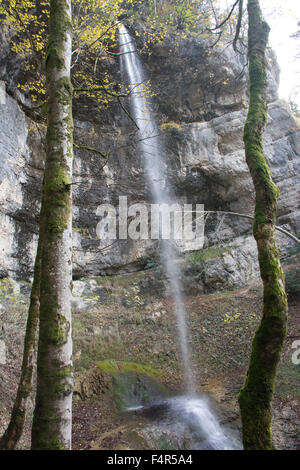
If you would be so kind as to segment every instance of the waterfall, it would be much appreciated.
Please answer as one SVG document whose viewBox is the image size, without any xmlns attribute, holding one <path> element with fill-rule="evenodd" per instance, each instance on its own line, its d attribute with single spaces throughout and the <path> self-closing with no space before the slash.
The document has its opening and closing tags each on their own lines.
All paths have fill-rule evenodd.
<svg viewBox="0 0 300 470">
<path fill-rule="evenodd" d="M 159 134 L 159 130 L 152 111 L 150 99 L 145 89 L 143 68 L 134 43 L 126 28 L 122 25 L 119 29 L 119 35 L 121 58 L 121 70 L 126 76 L 126 81 L 131 94 L 131 113 L 139 129 L 139 149 L 145 171 L 146 178 L 151 195 L 153 204 L 172 204 L 177 203 L 168 180 L 163 146 Z M 187 335 L 186 312 L 183 300 L 182 287 L 180 279 L 180 269 L 176 260 L 176 252 L 171 240 L 161 240 L 160 256 L 162 265 L 169 284 L 177 319 L 178 332 L 182 359 L 182 367 L 185 385 L 188 393 L 192 394 L 195 390 L 193 379 Z"/>
<path fill-rule="evenodd" d="M 209 401 L 204 397 L 197 397 L 195 393 L 195 385 L 193 379 L 188 341 L 185 306 L 183 300 L 183 291 L 180 278 L 180 267 L 176 261 L 176 251 L 174 247 L 175 240 L 166 240 L 162 239 L 160 245 L 160 257 L 164 272 L 168 280 L 177 320 L 178 333 L 181 352 L 183 376 L 187 394 L 182 397 L 163 399 L 162 403 L 167 409 L 170 415 L 170 428 L 175 422 L 176 435 L 188 428 L 196 441 L 190 445 L 197 449 L 241 449 L 241 445 L 238 439 L 228 430 L 221 426 L 210 408 Z M 165 154 L 153 113 L 150 100 L 145 91 L 144 82 L 145 78 L 142 65 L 133 41 L 123 24 L 119 29 L 119 35 L 121 58 L 121 72 L 126 78 L 126 82 L 130 91 L 131 105 L 131 114 L 139 129 L 139 150 L 153 204 L 172 204 L 177 203 L 167 173 Z M 140 410 L 145 407 L 138 402 L 132 410 Z M 154 428 L 156 435 L 159 428 Z"/>
</svg>

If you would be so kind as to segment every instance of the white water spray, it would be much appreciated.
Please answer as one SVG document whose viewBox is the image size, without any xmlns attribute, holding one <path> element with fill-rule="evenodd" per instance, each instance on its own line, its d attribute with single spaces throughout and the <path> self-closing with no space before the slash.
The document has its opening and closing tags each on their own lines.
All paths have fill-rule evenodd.
<svg viewBox="0 0 300 470">
<path fill-rule="evenodd" d="M 169 407 L 171 411 L 177 418 L 181 422 L 193 429 L 194 439 L 194 446 L 195 450 L 238 450 L 242 448 L 239 439 L 233 434 L 232 430 L 228 430 L 221 426 L 212 411 L 208 399 L 205 397 L 190 397 L 182 396 L 169 399 Z"/>
</svg>

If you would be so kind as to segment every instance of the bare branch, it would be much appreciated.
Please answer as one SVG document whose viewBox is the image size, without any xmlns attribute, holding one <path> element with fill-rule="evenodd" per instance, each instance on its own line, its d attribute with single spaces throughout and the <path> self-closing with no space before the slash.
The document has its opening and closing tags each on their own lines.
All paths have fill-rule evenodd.
<svg viewBox="0 0 300 470">
<path fill-rule="evenodd" d="M 73 146 L 78 149 L 82 149 L 90 151 L 97 153 L 102 156 L 102 157 L 106 159 L 110 157 L 106 154 L 105 154 L 99 150 L 85 145 L 79 145 L 75 143 L 73 143 Z"/>
<path fill-rule="evenodd" d="M 74 88 L 73 90 L 74 92 L 87 93 L 92 93 L 100 91 L 103 91 L 110 96 L 117 98 L 130 96 L 129 95 L 129 93 L 127 94 L 118 94 L 110 91 L 104 86 L 99 86 L 101 87 L 79 88 Z"/>
<path fill-rule="evenodd" d="M 122 102 L 121 101 L 120 97 L 118 97 L 118 102 L 122 109 L 129 118 L 134 124 L 139 131 L 139 126 L 137 124 L 134 119 L 128 111 L 124 106 Z"/>
<path fill-rule="evenodd" d="M 232 212 L 224 211 L 203 211 L 206 213 L 219 213 L 227 215 L 231 215 L 249 219 L 254 221 L 254 217 L 249 215 Z M 278 226 L 275 226 L 276 230 L 277 230 L 283 233 L 292 239 L 297 243 L 300 244 L 300 240 L 295 236 L 286 230 Z"/>
<path fill-rule="evenodd" d="M 213 28 L 209 29 L 209 31 L 213 31 L 219 29 L 229 20 L 232 15 L 233 11 L 240 1 L 241 0 L 236 0 L 236 1 L 233 6 L 228 15 L 221 23 Z"/>
<path fill-rule="evenodd" d="M 237 48 L 237 42 L 239 38 L 241 28 L 243 13 L 243 0 L 239 0 L 239 8 L 238 19 L 237 23 L 235 36 L 233 42 L 233 48 L 235 52 L 239 52 Z"/>
</svg>

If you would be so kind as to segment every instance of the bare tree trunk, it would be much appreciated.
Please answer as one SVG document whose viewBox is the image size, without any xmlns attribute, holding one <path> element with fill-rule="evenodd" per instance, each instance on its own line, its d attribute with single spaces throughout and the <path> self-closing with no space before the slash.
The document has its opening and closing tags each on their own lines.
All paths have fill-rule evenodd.
<svg viewBox="0 0 300 470">
<path fill-rule="evenodd" d="M 73 386 L 71 324 L 72 238 L 72 203 L 71 190 L 73 151 L 72 90 L 70 74 L 72 32 L 71 17 L 71 0 L 50 0 L 50 17 L 48 47 L 46 61 L 47 111 L 46 163 L 43 187 L 40 233 L 42 240 L 42 257 L 40 293 L 40 328 L 37 367 L 37 391 L 32 432 L 32 449 L 71 449 L 72 390 Z"/>
<path fill-rule="evenodd" d="M 33 373 L 36 355 L 36 343 L 39 318 L 39 300 L 40 286 L 41 264 L 41 244 L 39 240 L 35 262 L 34 275 L 29 306 L 24 343 L 23 357 L 20 381 L 9 424 L 0 441 L 0 449 L 9 450 L 14 450 L 22 434 L 23 430 L 27 407 L 28 400 L 32 387 Z"/>
<path fill-rule="evenodd" d="M 262 134 L 267 118 L 267 110 L 266 91 L 267 85 L 265 52 L 268 39 L 269 27 L 263 19 L 258 0 L 248 0 L 248 12 L 249 20 L 248 43 L 250 90 L 250 103 L 244 130 L 244 138 L 246 159 L 253 181 L 256 195 L 255 212 L 253 231 L 257 243 L 260 272 L 264 287 L 263 308 L 263 314 L 261 322 L 253 340 L 251 355 L 245 383 L 239 394 L 239 402 L 241 411 L 244 449 L 249 450 L 272 450 L 272 418 L 271 409 L 277 368 L 286 332 L 287 312 L 287 299 L 284 287 L 284 275 L 280 266 L 279 255 L 276 243 L 275 227 L 277 207 L 278 189 L 272 180 L 270 172 L 263 151 Z"/>
</svg>

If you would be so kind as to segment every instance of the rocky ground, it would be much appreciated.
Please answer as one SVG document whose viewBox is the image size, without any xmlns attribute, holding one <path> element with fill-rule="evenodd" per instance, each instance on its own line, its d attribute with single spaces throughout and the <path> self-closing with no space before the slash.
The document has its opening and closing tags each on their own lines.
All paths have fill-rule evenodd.
<svg viewBox="0 0 300 470">
<path fill-rule="evenodd" d="M 73 449 L 137 449 L 150 448 L 154 445 L 142 431 L 149 425 L 149 416 L 139 413 L 129 414 L 121 411 L 113 389 L 115 384 L 110 367 L 133 367 L 140 373 L 150 374 L 172 394 L 179 394 L 183 391 L 175 321 L 171 299 L 158 288 L 163 282 L 157 269 L 153 268 L 146 271 L 115 277 L 97 277 L 74 282 L 74 360 L 76 384 L 74 396 L 73 421 Z M 184 297 L 188 314 L 190 334 L 189 338 L 193 366 L 198 392 L 207 394 L 215 407 L 221 421 L 240 431 L 240 424 L 237 395 L 243 382 L 253 335 L 259 321 L 262 303 L 261 281 L 257 280 L 235 291 L 225 290 L 207 295 L 192 293 Z M 300 449 L 300 391 L 299 366 L 292 363 L 293 342 L 300 338 L 300 298 L 295 287 L 300 255 L 293 255 L 285 265 L 289 281 L 294 286 L 289 296 L 289 328 L 279 369 L 273 406 L 274 445 L 279 449 Z M 1 283 L 1 301 L 0 396 L 1 417 L 0 422 L 0 433 L 5 429 L 16 390 L 21 359 L 23 334 L 26 317 L 26 297 L 29 291 L 29 284 L 16 284 L 3 279 Z M 20 448 L 28 448 L 30 440 L 30 420 L 32 416 L 33 402 L 31 398 L 29 414 Z M 171 445 L 162 440 L 155 444 L 163 449 Z"/>
</svg>

